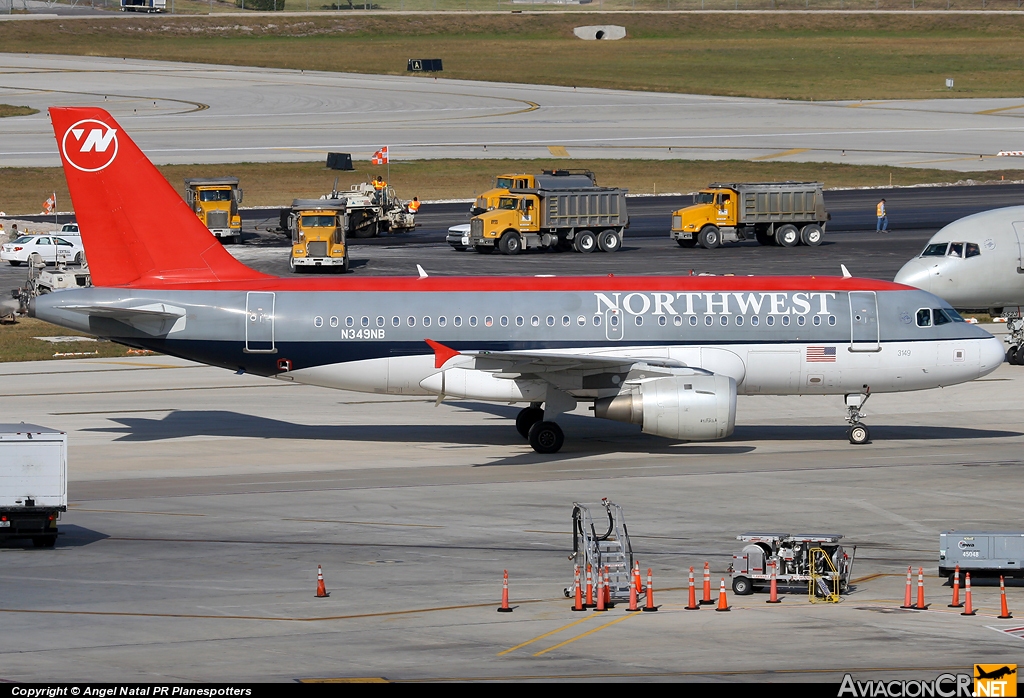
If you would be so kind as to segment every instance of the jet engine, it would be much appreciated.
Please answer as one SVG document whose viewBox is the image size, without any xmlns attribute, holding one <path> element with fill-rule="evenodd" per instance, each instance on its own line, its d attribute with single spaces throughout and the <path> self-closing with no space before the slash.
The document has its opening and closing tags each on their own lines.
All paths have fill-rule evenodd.
<svg viewBox="0 0 1024 698">
<path fill-rule="evenodd" d="M 735 379 L 728 376 L 713 374 L 696 374 L 683 376 L 674 375 L 625 384 L 624 390 L 615 396 L 598 399 L 595 403 L 594 412 L 596 417 L 642 425 L 642 432 L 680 440 L 697 441 L 721 439 L 733 434 L 735 424 L 737 385 Z"/>
</svg>

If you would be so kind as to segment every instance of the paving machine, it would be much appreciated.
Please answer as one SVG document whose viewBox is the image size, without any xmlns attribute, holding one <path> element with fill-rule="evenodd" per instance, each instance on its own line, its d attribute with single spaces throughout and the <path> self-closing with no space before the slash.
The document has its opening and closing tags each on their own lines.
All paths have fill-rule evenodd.
<svg viewBox="0 0 1024 698">
<path fill-rule="evenodd" d="M 769 584 L 773 569 L 779 586 L 808 585 L 808 593 L 811 600 L 837 602 L 849 586 L 856 548 L 850 556 L 839 542 L 844 536 L 837 534 L 815 534 L 793 535 L 785 533 L 743 533 L 736 538 L 746 543 L 741 552 L 734 554 L 730 572 L 732 576 L 732 590 L 738 595 L 748 595 Z"/>
<path fill-rule="evenodd" d="M 336 179 L 335 186 L 330 193 L 320 198 L 344 203 L 348 212 L 348 223 L 347 234 L 354 238 L 365 238 L 376 237 L 383 233 L 391 233 L 406 232 L 415 228 L 415 214 L 407 210 L 407 204 L 399 199 L 393 187 L 388 186 L 378 192 L 369 182 L 352 185 L 348 191 L 338 191 Z"/>
</svg>

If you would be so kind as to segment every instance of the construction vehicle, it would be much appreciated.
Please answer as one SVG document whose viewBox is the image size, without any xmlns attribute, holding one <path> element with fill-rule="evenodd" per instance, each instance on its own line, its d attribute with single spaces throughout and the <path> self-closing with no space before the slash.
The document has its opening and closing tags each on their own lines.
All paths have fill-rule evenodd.
<svg viewBox="0 0 1024 698">
<path fill-rule="evenodd" d="M 825 209 L 821 182 L 781 182 L 777 183 L 715 183 L 695 194 L 693 205 L 675 211 L 672 216 L 670 237 L 682 247 L 701 247 L 712 249 L 724 243 L 755 239 L 762 245 L 776 244 L 785 247 L 791 247 L 801 244 L 812 246 L 820 245 L 830 216 Z"/>
<path fill-rule="evenodd" d="M 221 240 L 238 244 L 242 243 L 241 219 L 238 213 L 238 206 L 242 202 L 243 194 L 237 177 L 222 177 L 218 178 L 185 178 L 185 200 L 212 234 Z"/>
<path fill-rule="evenodd" d="M 121 0 L 120 8 L 122 12 L 134 12 L 157 13 L 161 13 L 166 11 L 167 0 Z"/>
<path fill-rule="evenodd" d="M 611 600 L 616 601 L 628 601 L 630 596 L 631 576 L 634 563 L 633 552 L 621 507 L 602 497 L 600 505 L 590 505 L 600 514 L 600 508 L 604 508 L 604 516 L 607 520 L 607 528 L 599 535 L 597 526 L 605 527 L 604 521 L 595 522 L 589 506 L 574 502 L 572 513 L 573 541 L 573 554 L 568 557 L 579 570 L 584 580 L 588 567 L 594 575 L 603 574 L 607 568 Z M 575 590 L 571 587 L 562 590 L 566 597 L 571 597 Z M 596 588 L 596 576 L 594 582 Z"/>
<path fill-rule="evenodd" d="M 626 189 L 593 187 L 582 188 L 510 190 L 508 194 L 499 197 L 497 207 L 471 218 L 470 243 L 478 252 L 485 253 L 498 249 L 504 254 L 513 255 L 529 248 L 565 250 L 570 249 L 585 253 L 596 251 L 614 252 L 620 249 L 624 232 L 629 223 L 626 202 Z"/>
<path fill-rule="evenodd" d="M 566 188 L 588 188 L 596 186 L 596 178 L 593 172 L 588 170 L 576 170 L 560 169 L 558 170 L 543 170 L 540 175 L 528 174 L 502 174 L 497 176 L 493 188 L 479 195 L 470 207 L 470 217 L 475 216 L 497 208 L 500 198 L 509 194 L 511 190 L 524 190 L 537 189 L 554 190 Z M 456 251 L 463 251 L 470 248 L 470 224 L 462 224 L 449 228 L 446 240 Z"/>
<path fill-rule="evenodd" d="M 958 564 L 962 573 L 970 573 L 975 577 L 989 576 L 1024 577 L 1024 531 L 961 531 L 951 530 L 940 534 L 939 551 L 939 575 L 951 578 Z"/>
<path fill-rule="evenodd" d="M 61 513 L 67 511 L 67 433 L 22 422 L 18 424 L 0 424 L 0 541 L 19 538 L 30 539 L 35 547 L 53 547 L 58 537 L 57 523 Z"/>
<path fill-rule="evenodd" d="M 322 199 L 310 200 L 295 199 L 292 203 L 286 222 L 286 228 L 290 231 L 292 244 L 289 264 L 294 273 L 318 268 L 345 273 L 349 271 L 349 257 L 346 237 L 347 223 L 346 205 L 343 201 Z"/>
<path fill-rule="evenodd" d="M 354 238 L 367 238 L 376 237 L 383 233 L 395 233 L 406 232 L 415 228 L 415 214 L 407 210 L 407 203 L 401 200 L 390 185 L 378 192 L 369 182 L 352 185 L 348 191 L 338 191 L 336 178 L 334 187 L 330 193 L 321 197 L 321 199 L 343 203 L 348 213 L 348 225 L 347 234 Z"/>
<path fill-rule="evenodd" d="M 737 540 L 747 543 L 739 553 L 734 554 L 730 572 L 732 576 L 732 590 L 738 595 L 748 595 L 770 584 L 771 574 L 775 572 L 778 586 L 791 586 L 807 584 L 808 594 L 814 600 L 838 601 L 840 595 L 848 591 L 856 549 L 849 556 L 839 542 L 844 536 L 837 534 L 816 534 L 794 535 L 779 533 L 745 533 L 737 536 Z"/>
</svg>

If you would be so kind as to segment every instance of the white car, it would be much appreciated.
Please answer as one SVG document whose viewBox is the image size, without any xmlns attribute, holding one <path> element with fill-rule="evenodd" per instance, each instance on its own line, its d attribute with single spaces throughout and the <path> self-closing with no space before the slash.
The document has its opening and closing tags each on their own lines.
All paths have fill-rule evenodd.
<svg viewBox="0 0 1024 698">
<path fill-rule="evenodd" d="M 463 251 L 470 248 L 470 223 L 452 226 L 448 229 L 448 233 L 445 240 L 457 251 Z"/>
<path fill-rule="evenodd" d="M 85 260 L 85 251 L 80 237 L 76 235 L 29 234 L 20 236 L 12 242 L 4 244 L 0 250 L 0 260 L 7 261 L 12 266 L 19 266 L 25 262 L 55 264 L 58 260 L 82 266 Z"/>
</svg>

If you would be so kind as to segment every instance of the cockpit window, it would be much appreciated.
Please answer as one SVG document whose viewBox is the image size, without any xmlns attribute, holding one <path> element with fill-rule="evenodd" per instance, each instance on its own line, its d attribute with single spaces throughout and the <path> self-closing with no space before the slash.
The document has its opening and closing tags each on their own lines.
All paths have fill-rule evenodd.
<svg viewBox="0 0 1024 698">
<path fill-rule="evenodd" d="M 948 245 L 948 243 L 944 242 L 942 243 L 936 243 L 927 245 L 921 255 L 922 257 L 929 256 L 945 256 Z"/>
<path fill-rule="evenodd" d="M 963 258 L 963 253 L 964 243 L 958 242 L 950 243 L 949 249 L 947 255 L 950 256 Z"/>
<path fill-rule="evenodd" d="M 963 318 L 954 310 L 950 308 L 947 309 L 937 308 L 932 310 L 935 326 L 946 324 L 952 322 L 964 322 Z"/>
<path fill-rule="evenodd" d="M 966 253 L 965 257 L 968 258 L 980 255 L 980 248 L 978 244 L 974 243 L 966 243 Z"/>
<path fill-rule="evenodd" d="M 922 308 L 917 311 L 916 318 L 916 324 L 920 327 L 930 327 L 932 324 L 931 310 L 927 308 Z"/>
</svg>

